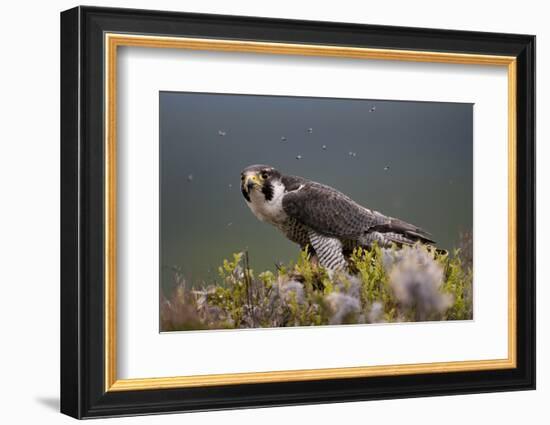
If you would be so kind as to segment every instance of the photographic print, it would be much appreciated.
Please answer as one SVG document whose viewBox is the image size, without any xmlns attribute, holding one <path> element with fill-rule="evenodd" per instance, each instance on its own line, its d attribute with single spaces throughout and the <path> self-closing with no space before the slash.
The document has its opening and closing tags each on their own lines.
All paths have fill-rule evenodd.
<svg viewBox="0 0 550 425">
<path fill-rule="evenodd" d="M 473 319 L 473 262 L 472 258 L 473 202 L 473 104 L 460 103 L 177 92 L 160 92 L 160 331 L 173 331 L 386 323 Z"/>
</svg>

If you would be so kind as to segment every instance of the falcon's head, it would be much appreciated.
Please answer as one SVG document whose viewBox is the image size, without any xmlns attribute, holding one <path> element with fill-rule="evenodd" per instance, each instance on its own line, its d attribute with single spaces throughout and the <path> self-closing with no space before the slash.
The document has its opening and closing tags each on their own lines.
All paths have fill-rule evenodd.
<svg viewBox="0 0 550 425">
<path fill-rule="evenodd" d="M 265 165 L 253 165 L 244 169 L 241 174 L 241 190 L 248 206 L 256 217 L 262 221 L 274 224 L 282 222 L 287 218 L 283 208 L 282 201 L 286 190 L 281 173 L 271 166 Z"/>
<path fill-rule="evenodd" d="M 247 202 L 253 202 L 253 197 L 255 201 L 271 202 L 277 189 L 280 188 L 284 189 L 284 186 L 281 180 L 281 173 L 271 166 L 265 165 L 251 165 L 243 170 L 241 173 L 241 190 L 243 195 Z"/>
</svg>

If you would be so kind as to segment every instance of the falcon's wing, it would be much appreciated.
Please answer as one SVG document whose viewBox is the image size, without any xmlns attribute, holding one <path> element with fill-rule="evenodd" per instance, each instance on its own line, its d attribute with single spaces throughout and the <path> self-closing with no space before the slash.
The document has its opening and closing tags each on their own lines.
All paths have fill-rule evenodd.
<svg viewBox="0 0 550 425">
<path fill-rule="evenodd" d="M 358 204 L 348 197 L 334 188 L 299 178 L 289 186 L 293 189 L 284 195 L 282 206 L 285 212 L 289 215 L 321 235 L 343 239 L 356 239 L 365 232 L 378 232 L 384 234 L 400 234 L 404 236 L 412 243 L 417 240 L 427 243 L 434 243 L 429 233 L 418 227 L 398 219 L 386 216 L 376 211 L 370 210 Z"/>
<path fill-rule="evenodd" d="M 304 181 L 293 190 L 284 195 L 282 204 L 285 212 L 289 215 L 321 235 L 345 239 L 355 239 L 364 231 L 370 227 L 383 224 L 386 217 L 381 214 L 371 211 L 359 205 L 342 193 L 330 187 L 312 182 Z"/>
</svg>

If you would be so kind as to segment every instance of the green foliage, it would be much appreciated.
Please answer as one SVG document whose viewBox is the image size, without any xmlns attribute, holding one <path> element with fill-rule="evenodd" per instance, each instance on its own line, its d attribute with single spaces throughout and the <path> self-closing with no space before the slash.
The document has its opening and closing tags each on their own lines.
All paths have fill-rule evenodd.
<svg viewBox="0 0 550 425">
<path fill-rule="evenodd" d="M 368 307 L 377 302 L 382 303 L 383 309 L 384 321 L 389 322 L 395 321 L 396 317 L 396 305 L 393 299 L 391 289 L 388 283 L 388 277 L 382 261 L 383 255 L 381 249 L 375 244 L 371 250 L 366 250 L 359 247 L 352 253 L 351 260 L 352 269 L 356 269 L 361 280 L 361 301 L 362 305 Z M 395 252 L 395 247 L 392 247 L 392 252 Z"/>
<path fill-rule="evenodd" d="M 168 299 L 163 297 L 161 301 L 161 327 L 163 331 L 177 330 L 324 325 L 414 321 L 419 320 L 467 320 L 472 318 L 472 270 L 470 264 L 464 264 L 459 250 L 450 255 L 420 245 L 401 249 L 382 249 L 375 245 L 370 249 L 356 248 L 349 258 L 349 271 L 329 272 L 312 259 L 307 249 L 302 250 L 295 263 L 277 267 L 276 271 L 264 271 L 255 276 L 248 263 L 248 253 L 234 253 L 231 260 L 225 260 L 219 270 L 220 281 L 199 289 L 188 289 L 179 272 L 175 276 L 175 290 Z"/>
<path fill-rule="evenodd" d="M 453 304 L 447 311 L 445 315 L 445 319 L 450 320 L 470 320 L 473 316 L 473 290 L 472 286 L 473 276 L 472 268 L 464 265 L 460 255 L 460 251 L 456 250 L 452 259 L 447 256 L 444 260 L 445 272 L 445 282 L 443 285 L 443 290 L 452 295 L 454 300 Z"/>
</svg>

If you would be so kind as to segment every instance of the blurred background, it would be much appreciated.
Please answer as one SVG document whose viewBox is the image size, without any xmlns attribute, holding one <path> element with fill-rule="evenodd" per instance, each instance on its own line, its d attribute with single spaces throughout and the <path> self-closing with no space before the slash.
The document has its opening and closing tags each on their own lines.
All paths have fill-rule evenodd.
<svg viewBox="0 0 550 425">
<path fill-rule="evenodd" d="M 289 241 L 273 226 L 259 222 L 246 205 L 240 191 L 240 171 L 248 165 L 259 163 L 272 165 L 285 174 L 299 175 L 337 188 L 364 206 L 415 224 L 431 232 L 439 247 L 449 250 L 457 247 L 461 233 L 472 232 L 473 206 L 473 104 L 342 99 L 166 92 L 160 92 L 160 183 L 161 203 L 160 256 L 162 289 L 168 294 L 173 280 L 173 268 L 178 267 L 188 282 L 197 285 L 217 279 L 217 267 L 234 252 L 248 250 L 251 267 L 258 272 L 275 268 L 274 263 L 296 259 L 299 247 Z"/>
</svg>

